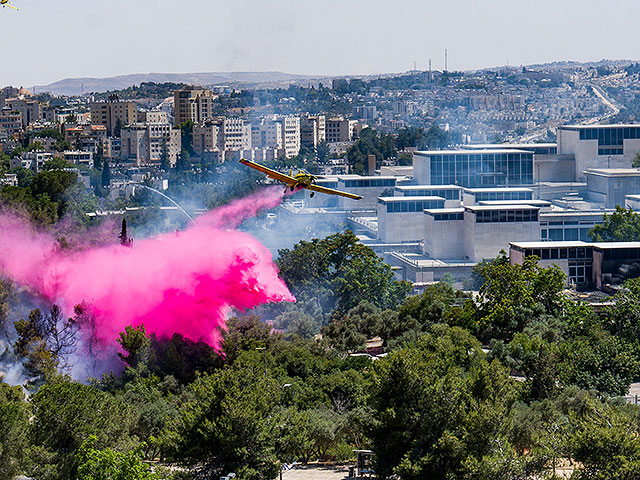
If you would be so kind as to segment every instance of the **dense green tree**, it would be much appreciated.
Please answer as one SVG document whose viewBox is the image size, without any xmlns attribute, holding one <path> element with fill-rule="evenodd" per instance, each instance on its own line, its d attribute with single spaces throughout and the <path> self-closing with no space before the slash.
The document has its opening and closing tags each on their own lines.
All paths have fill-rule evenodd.
<svg viewBox="0 0 640 480">
<path fill-rule="evenodd" d="M 108 188 L 110 184 L 111 180 L 111 172 L 110 168 L 109 161 L 105 159 L 103 163 L 101 175 L 101 186 L 104 188 Z"/>
<path fill-rule="evenodd" d="M 34 197 L 28 188 L 9 186 L 5 186 L 0 191 L 0 204 L 13 210 L 23 214 L 38 224 L 50 225 L 56 222 L 59 218 L 58 214 L 59 204 L 52 201 L 48 195 L 39 195 Z"/>
<path fill-rule="evenodd" d="M 588 411 L 579 419 L 575 434 L 571 437 L 573 458 L 581 464 L 572 477 L 581 480 L 603 480 L 616 478 L 633 480 L 640 478 L 640 413 L 637 407 L 622 408 L 600 403 L 595 399 L 588 402 Z"/>
<path fill-rule="evenodd" d="M 113 132 L 113 136 L 117 138 L 120 138 L 121 136 L 121 130 L 123 126 L 122 123 L 121 119 L 118 117 L 116 120 L 116 121 Z"/>
<path fill-rule="evenodd" d="M 379 167 L 382 161 L 396 156 L 397 152 L 395 145 L 395 141 L 393 136 L 379 133 L 371 128 L 365 128 L 360 132 L 360 136 L 351 147 L 347 150 L 347 161 L 351 168 L 353 173 L 363 175 L 367 173 L 368 159 L 369 154 L 376 156 L 376 165 Z"/>
<path fill-rule="evenodd" d="M 120 332 L 117 342 L 125 353 L 118 352 L 118 356 L 130 367 L 134 367 L 141 363 L 148 363 L 151 350 L 151 341 L 146 332 L 143 324 L 137 327 L 129 326 L 125 327 L 125 331 Z"/>
<path fill-rule="evenodd" d="M 229 472 L 235 472 L 239 478 L 254 480 L 275 478 L 278 468 L 274 438 L 277 426 L 276 406 L 282 389 L 273 378 L 266 377 L 262 366 L 262 355 L 255 351 L 248 352 L 230 367 L 218 371 L 212 375 L 204 374 L 189 386 L 189 392 L 193 399 L 181 406 L 181 419 L 175 443 L 175 454 L 177 459 L 190 462 L 210 478 L 214 478 Z"/>
<path fill-rule="evenodd" d="M 396 142 L 396 146 L 398 150 L 403 150 L 408 147 L 412 147 L 423 148 L 426 146 L 426 136 L 423 128 L 417 127 L 407 127 L 399 130 L 397 136 Z"/>
<path fill-rule="evenodd" d="M 463 307 L 469 296 L 455 289 L 448 282 L 439 282 L 436 284 L 427 286 L 422 294 L 407 297 L 398 308 L 398 325 L 389 332 L 388 337 L 396 337 L 408 330 L 415 329 L 424 330 L 437 323 L 446 323 L 452 325 L 460 324 L 463 313 Z"/>
<path fill-rule="evenodd" d="M 623 286 L 614 297 L 615 302 L 615 306 L 608 311 L 608 322 L 604 325 L 611 333 L 624 339 L 640 339 L 640 278 L 635 278 L 626 281 Z"/>
<path fill-rule="evenodd" d="M 63 170 L 69 168 L 73 168 L 74 165 L 61 158 L 54 157 L 54 158 L 45 162 L 42 167 L 42 171 L 59 170 Z"/>
<path fill-rule="evenodd" d="M 325 163 L 329 158 L 330 153 L 330 149 L 327 142 L 323 141 L 318 143 L 316 147 L 316 154 L 320 163 Z"/>
<path fill-rule="evenodd" d="M 590 337 L 578 337 L 563 343 L 559 345 L 559 376 L 563 385 L 575 385 L 586 390 L 594 390 L 603 395 L 616 396 L 621 396 L 626 394 L 631 383 L 640 376 L 640 362 L 637 355 L 637 349 L 628 341 L 610 335 L 606 334 Z"/>
<path fill-rule="evenodd" d="M 170 163 L 169 154 L 168 149 L 167 142 L 163 140 L 161 147 L 160 158 L 160 169 L 165 172 L 169 171 L 171 166 Z"/>
<path fill-rule="evenodd" d="M 77 327 L 73 319 L 64 318 L 61 310 L 57 305 L 53 305 L 44 315 L 39 309 L 32 310 L 27 319 L 20 319 L 14 323 L 15 330 L 18 336 L 14 346 L 15 353 L 25 360 L 25 367 L 32 378 L 37 378 L 41 376 L 48 378 L 55 374 L 58 367 L 62 370 L 67 369 L 69 357 L 75 352 L 77 341 L 76 337 Z"/>
<path fill-rule="evenodd" d="M 406 282 L 396 281 L 390 268 L 368 247 L 360 243 L 351 231 L 332 235 L 321 240 L 303 241 L 295 245 L 293 249 L 284 249 L 279 252 L 278 266 L 280 267 L 280 274 L 297 298 L 304 301 L 316 298 L 326 313 L 334 310 L 337 314 L 345 312 L 365 300 L 380 308 L 391 308 L 404 299 L 410 288 Z"/>
<path fill-rule="evenodd" d="M 26 187 L 30 186 L 32 181 L 35 174 L 31 169 L 25 168 L 21 166 L 20 167 L 10 170 L 10 173 L 16 174 L 18 178 L 18 186 L 22 187 Z"/>
<path fill-rule="evenodd" d="M 483 340 L 509 338 L 515 333 L 521 331 L 531 322 L 545 317 L 559 315 L 565 302 L 562 292 L 565 284 L 565 274 L 556 266 L 545 268 L 539 267 L 537 257 L 527 257 L 522 264 L 511 265 L 507 256 L 502 252 L 499 258 L 492 262 L 483 265 L 479 273 L 485 279 L 476 302 L 476 319 L 479 336 Z"/>
<path fill-rule="evenodd" d="M 104 155 L 104 147 L 102 143 L 103 142 L 99 142 L 94 156 L 94 169 L 102 171 L 101 170 L 103 169 Z"/>
<path fill-rule="evenodd" d="M 130 369 L 123 376 L 128 380 L 121 389 L 115 392 L 117 398 L 135 409 L 137 414 L 137 422 L 132 426 L 131 434 L 146 442 L 142 449 L 144 456 L 149 459 L 159 458 L 163 459 L 165 455 L 165 449 L 171 434 L 169 426 L 177 421 L 181 404 L 185 397 L 182 388 L 174 377 L 170 376 L 161 379 L 155 375 L 143 377 Z"/>
<path fill-rule="evenodd" d="M 11 310 L 10 303 L 16 293 L 13 283 L 7 280 L 0 278 L 0 333 L 6 336 L 8 332 L 8 327 L 7 323 Z"/>
<path fill-rule="evenodd" d="M 150 335 L 151 346 L 149 370 L 162 378 L 169 376 L 174 377 L 181 384 L 192 383 L 198 373 L 210 373 L 223 366 L 223 359 L 211 346 L 202 341 L 194 341 L 186 338 L 180 334 L 176 333 L 170 338 L 160 338 L 155 335 Z"/>
<path fill-rule="evenodd" d="M 611 214 L 603 214 L 603 223 L 595 226 L 590 230 L 589 235 L 594 242 L 611 242 L 640 241 L 640 216 L 631 208 L 627 209 L 620 206 L 616 206 L 616 211 Z"/>
<path fill-rule="evenodd" d="M 53 201 L 57 202 L 61 200 L 63 195 L 66 190 L 77 182 L 77 176 L 74 172 L 54 170 L 52 171 L 44 171 L 39 173 L 34 177 L 30 187 L 33 195 L 40 195 L 45 194 L 49 196 Z"/>
<path fill-rule="evenodd" d="M 194 123 L 192 120 L 188 120 L 177 126 L 181 131 L 181 141 L 182 149 L 187 151 L 190 156 L 195 154 L 193 148 L 193 131 Z"/>
<path fill-rule="evenodd" d="M 73 478 L 78 465 L 76 453 L 84 441 L 92 435 L 96 437 L 96 448 L 103 449 L 108 447 L 126 451 L 134 447 L 136 442 L 130 436 L 130 432 L 136 422 L 136 412 L 131 406 L 91 386 L 60 379 L 46 384 L 32 397 L 33 417 L 30 436 L 34 447 L 31 452 L 31 464 L 29 475 L 38 478 L 64 479 Z"/>
<path fill-rule="evenodd" d="M 77 475 L 74 477 L 78 480 L 160 480 L 159 476 L 151 472 L 150 467 L 141 460 L 139 451 L 119 452 L 108 448 L 101 450 L 94 448 L 98 438 L 94 436 L 90 436 L 80 447 L 76 455 L 76 459 L 78 463 Z"/>
<path fill-rule="evenodd" d="M 371 404 L 374 414 L 370 432 L 372 447 L 376 455 L 376 472 L 380 478 L 388 478 L 395 474 L 404 479 L 445 478 L 464 478 L 469 474 L 468 465 L 496 453 L 501 444 L 506 447 L 508 443 L 501 431 L 501 424 L 516 398 L 517 390 L 506 369 L 495 362 L 487 363 L 480 344 L 468 333 L 456 327 L 450 328 L 440 325 L 424 336 L 414 345 L 392 353 L 383 361 L 374 364 Z"/>
<path fill-rule="evenodd" d="M 9 172 L 10 168 L 10 156 L 5 153 L 0 153 L 0 175 L 4 175 L 4 174 Z"/>
<path fill-rule="evenodd" d="M 0 478 L 7 479 L 12 479 L 18 474 L 23 472 L 26 452 L 28 445 L 29 411 L 28 405 L 25 401 L 21 387 L 11 387 L 0 380 L 0 433 Z"/>
</svg>

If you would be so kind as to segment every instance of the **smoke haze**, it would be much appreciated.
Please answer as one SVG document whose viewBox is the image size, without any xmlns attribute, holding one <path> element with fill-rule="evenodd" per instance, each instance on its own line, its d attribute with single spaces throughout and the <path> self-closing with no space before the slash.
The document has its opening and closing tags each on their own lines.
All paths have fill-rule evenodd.
<svg viewBox="0 0 640 480">
<path fill-rule="evenodd" d="M 261 210 L 275 207 L 282 201 L 282 187 L 271 187 L 212 211 L 197 219 L 197 224 L 183 231 L 135 241 L 132 248 L 115 245 L 92 247 L 71 251 L 61 250 L 52 234 L 38 230 L 27 222 L 9 214 L 0 215 L 0 244 L 4 246 L 0 259 L 0 271 L 9 278 L 49 301 L 60 305 L 66 313 L 71 313 L 76 304 L 90 304 L 97 323 L 96 337 L 102 342 L 111 343 L 126 326 L 144 324 L 147 331 L 165 338 L 179 332 L 189 339 L 205 341 L 220 351 L 221 330 L 225 328 L 225 318 L 231 309 L 244 310 L 264 303 L 295 300 L 278 274 L 270 253 L 258 240 L 246 233 L 234 230 L 244 219 L 254 216 Z"/>
</svg>

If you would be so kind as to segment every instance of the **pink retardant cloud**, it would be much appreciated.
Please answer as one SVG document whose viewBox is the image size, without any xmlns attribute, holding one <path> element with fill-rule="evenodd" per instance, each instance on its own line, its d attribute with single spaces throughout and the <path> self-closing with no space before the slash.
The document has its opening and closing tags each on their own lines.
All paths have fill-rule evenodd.
<svg viewBox="0 0 640 480">
<path fill-rule="evenodd" d="M 71 252 L 59 251 L 52 235 L 37 230 L 24 221 L 7 214 L 0 216 L 0 271 L 15 282 L 29 287 L 45 298 L 62 306 L 69 313 L 76 304 L 85 303 L 92 305 L 96 319 L 98 340 L 111 343 L 127 325 L 144 324 L 147 332 L 165 336 L 180 333 L 193 340 L 203 340 L 220 351 L 221 330 L 225 329 L 225 319 L 231 309 L 247 309 L 264 303 L 295 300 L 278 274 L 270 253 L 256 238 L 234 229 L 245 219 L 264 209 L 276 207 L 282 199 L 281 187 L 273 187 L 215 210 L 197 219 L 197 223 L 183 231 L 135 241 L 132 248 L 114 245 Z"/>
</svg>

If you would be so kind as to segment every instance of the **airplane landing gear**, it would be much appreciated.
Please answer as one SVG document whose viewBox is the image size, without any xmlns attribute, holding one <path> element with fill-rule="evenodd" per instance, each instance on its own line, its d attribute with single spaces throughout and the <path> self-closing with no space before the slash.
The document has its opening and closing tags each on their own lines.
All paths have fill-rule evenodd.
<svg viewBox="0 0 640 480">
<path fill-rule="evenodd" d="M 310 191 L 310 198 L 313 198 L 315 194 L 316 193 L 312 191 L 311 193 Z"/>
</svg>

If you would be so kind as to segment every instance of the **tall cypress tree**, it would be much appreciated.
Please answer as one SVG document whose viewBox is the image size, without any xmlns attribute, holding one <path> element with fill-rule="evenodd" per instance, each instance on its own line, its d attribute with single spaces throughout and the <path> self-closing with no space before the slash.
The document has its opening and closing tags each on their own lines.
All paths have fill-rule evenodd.
<svg viewBox="0 0 640 480">
<path fill-rule="evenodd" d="M 109 187 L 111 178 L 111 175 L 109 163 L 106 159 L 103 164 L 101 180 L 101 183 L 103 187 Z"/>
</svg>

